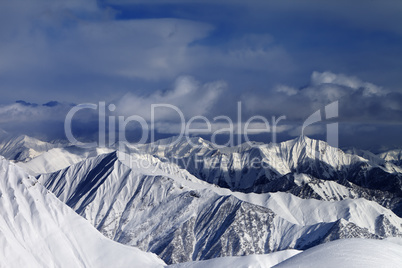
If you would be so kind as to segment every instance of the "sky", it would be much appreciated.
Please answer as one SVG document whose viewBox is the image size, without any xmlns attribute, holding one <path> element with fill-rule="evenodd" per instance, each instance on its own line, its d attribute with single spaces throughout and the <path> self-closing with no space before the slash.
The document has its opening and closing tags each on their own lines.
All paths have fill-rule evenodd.
<svg viewBox="0 0 402 268">
<path fill-rule="evenodd" d="M 271 125 L 270 133 L 255 131 L 254 140 L 272 142 L 272 118 L 287 117 L 279 122 L 276 131 L 280 141 L 300 136 L 303 123 L 313 113 L 337 101 L 338 115 L 330 121 L 339 123 L 339 144 L 343 147 L 351 146 L 378 151 L 402 146 L 402 15 L 402 2 L 398 0 L 372 1 L 363 0 L 345 1 L 291 0 L 269 1 L 209 1 L 161 0 L 139 1 L 134 0 L 70 1 L 53 0 L 11 1 L 0 2 L 0 128 L 12 133 L 24 133 L 47 140 L 65 138 L 64 122 L 67 114 L 76 104 L 89 103 L 99 106 L 105 102 L 107 116 L 128 118 L 134 115 L 142 117 L 148 125 L 152 121 L 151 110 L 152 104 L 168 104 L 179 108 L 186 122 L 195 117 L 193 123 L 201 128 L 206 119 L 211 122 L 213 132 L 225 127 L 225 116 L 234 121 L 235 130 L 253 116 L 265 117 Z M 74 136 L 84 140 L 97 137 L 99 109 L 82 109 L 73 116 Z M 164 107 L 157 111 L 152 128 L 159 137 L 177 135 L 183 122 L 174 109 Z M 323 120 L 306 128 L 302 133 L 325 140 L 327 122 L 322 111 Z M 127 135 L 135 138 L 142 126 L 137 122 L 127 123 Z M 260 128 L 262 120 L 255 119 L 250 128 Z M 238 119 L 240 106 L 242 119 Z M 201 131 L 198 135 L 210 135 Z"/>
</svg>

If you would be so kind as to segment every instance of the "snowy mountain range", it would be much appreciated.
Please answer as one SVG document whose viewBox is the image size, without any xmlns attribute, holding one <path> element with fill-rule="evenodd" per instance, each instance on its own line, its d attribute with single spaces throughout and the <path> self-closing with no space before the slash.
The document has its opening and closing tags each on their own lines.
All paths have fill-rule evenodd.
<svg viewBox="0 0 402 268">
<path fill-rule="evenodd" d="M 289 193 L 278 193 L 260 194 L 235 192 L 202 182 L 189 173 L 168 162 L 163 162 L 149 155 L 128 155 L 112 152 L 77 163 L 57 172 L 39 175 L 38 180 L 61 200 L 89 221 L 100 231 L 108 237 L 116 241 L 156 253 L 169 264 L 193 260 L 201 260 L 216 257 L 267 253 L 287 249 L 305 249 L 323 242 L 341 238 L 361 237 L 372 238 L 379 238 L 402 235 L 402 220 L 391 211 L 374 202 L 363 199 L 346 200 L 335 202 L 300 199 Z M 127 163 L 131 156 L 147 168 L 139 166 L 131 169 Z"/>
<path fill-rule="evenodd" d="M 67 267 L 72 263 L 79 267 L 105 267 L 112 262 L 117 263 L 112 267 L 132 267 L 127 263 L 144 261 L 143 268 L 174 263 L 180 267 L 202 267 L 234 263 L 252 267 L 268 267 L 280 263 L 292 267 L 292 259 L 298 257 L 301 264 L 317 248 L 322 251 L 319 245 L 349 238 L 367 238 L 362 241 L 374 241 L 373 247 L 389 246 L 397 256 L 402 257 L 394 252 L 402 238 L 402 170 L 399 164 L 400 155 L 395 151 L 377 155 L 358 150 L 342 151 L 323 142 L 303 137 L 277 144 L 262 144 L 256 143 L 227 148 L 216 148 L 209 142 L 200 138 L 183 139 L 171 138 L 152 143 L 127 147 L 85 149 L 62 143 L 46 143 L 25 136 L 13 137 L 2 133 L 0 151 L 8 160 L 2 159 L 0 204 L 2 208 L 0 231 L 9 238 L 1 238 L 2 254 L 14 253 L 14 261 L 3 263 L 5 267 L 17 267 L 18 247 L 26 241 L 41 241 L 48 262 Z M 38 258 L 34 246 L 25 246 L 24 261 Z M 42 238 L 51 236 L 64 237 L 68 242 Z M 392 243 L 380 239 L 395 239 Z M 69 245 L 61 248 L 58 242 Z M 339 242 L 347 246 L 355 243 Z M 143 251 L 156 253 L 159 257 Z M 64 255 L 64 249 L 71 253 Z"/>
<path fill-rule="evenodd" d="M 172 139 L 162 140 L 152 144 L 140 145 L 133 148 L 124 148 L 129 152 L 144 152 L 154 155 L 162 160 L 173 162 L 188 171 L 199 179 L 235 191 L 260 193 L 271 192 L 288 192 L 303 198 L 312 198 L 322 200 L 342 200 L 346 198 L 363 198 L 375 201 L 381 205 L 394 211 L 397 215 L 402 216 L 402 168 L 396 164 L 398 157 L 393 151 L 377 156 L 368 152 L 356 150 L 351 153 L 346 153 L 339 149 L 330 146 L 323 141 L 315 140 L 302 136 L 296 139 L 280 143 L 260 144 L 256 143 L 251 146 L 247 144 L 228 148 L 216 148 L 210 143 L 200 138 L 183 139 L 175 143 Z"/>
</svg>

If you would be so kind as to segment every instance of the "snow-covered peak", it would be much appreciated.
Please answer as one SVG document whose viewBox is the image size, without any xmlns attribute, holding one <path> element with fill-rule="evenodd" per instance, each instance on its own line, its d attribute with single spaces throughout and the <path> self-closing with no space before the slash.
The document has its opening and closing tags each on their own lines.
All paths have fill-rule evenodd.
<svg viewBox="0 0 402 268">
<path fill-rule="evenodd" d="M 400 149 L 395 149 L 379 154 L 378 156 L 386 161 L 390 162 L 398 166 L 402 166 L 402 150 Z"/>
<path fill-rule="evenodd" d="M 90 149 L 73 146 L 67 146 L 69 147 L 57 148 L 53 148 L 47 151 L 27 162 L 18 162 L 17 164 L 25 170 L 32 175 L 36 175 L 53 172 L 62 169 L 91 157 L 94 157 L 101 154 L 109 153 L 113 151 L 113 149 L 103 148 L 90 148 Z"/>
<path fill-rule="evenodd" d="M 45 142 L 25 135 L 16 136 L 9 134 L 5 132 L 0 135 L 0 155 L 4 156 L 6 159 L 11 160 L 26 162 L 53 148 L 60 147 L 64 146 L 62 144 L 52 143 Z"/>
</svg>

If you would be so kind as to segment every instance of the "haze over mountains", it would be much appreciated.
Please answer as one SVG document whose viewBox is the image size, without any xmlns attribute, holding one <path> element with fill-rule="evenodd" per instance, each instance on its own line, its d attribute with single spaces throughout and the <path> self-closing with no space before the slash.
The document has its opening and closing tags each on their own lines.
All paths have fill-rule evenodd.
<svg viewBox="0 0 402 268">
<path fill-rule="evenodd" d="M 118 257 L 122 268 L 135 259 L 143 260 L 148 266 L 181 263 L 225 257 L 212 262 L 216 265 L 233 262 L 235 256 L 251 255 L 235 262 L 252 264 L 263 263 L 270 267 L 297 253 L 330 241 L 351 238 L 384 239 L 402 236 L 401 202 L 402 198 L 400 154 L 394 151 L 378 155 L 358 150 L 342 151 L 323 142 L 303 137 L 277 144 L 249 144 L 228 148 L 216 148 L 209 142 L 200 138 L 160 140 L 152 144 L 134 145 L 121 148 L 98 148 L 86 149 L 63 143 L 46 143 L 26 136 L 14 137 L 2 133 L 0 152 L 8 159 L 2 159 L 2 233 L 6 234 L 2 241 L 4 255 L 11 251 L 16 257 L 3 265 L 12 266 L 34 259 L 39 266 L 45 261 L 66 264 L 77 263 L 84 267 L 100 267 L 97 263 L 115 263 L 116 256 L 127 255 L 131 257 Z M 68 261 L 59 257 L 67 248 L 54 251 L 60 241 L 50 238 L 42 241 L 43 237 L 57 237 L 59 232 L 70 241 L 72 256 Z M 44 251 L 35 252 L 35 248 L 25 245 L 26 256 L 18 263 L 19 247 L 27 241 L 38 241 L 43 244 Z M 88 229 L 85 238 L 68 238 L 76 235 L 78 225 Z M 94 256 L 109 247 L 113 248 L 100 259 Z M 134 249 L 156 253 L 162 260 Z M 200 266 L 208 263 L 196 262 L 188 265 Z M 91 225 L 106 237 L 100 240 L 99 235 Z"/>
</svg>

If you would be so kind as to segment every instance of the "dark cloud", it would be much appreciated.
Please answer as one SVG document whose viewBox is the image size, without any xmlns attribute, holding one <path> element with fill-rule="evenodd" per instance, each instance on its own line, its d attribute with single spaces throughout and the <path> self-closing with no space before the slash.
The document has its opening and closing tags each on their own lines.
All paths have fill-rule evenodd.
<svg viewBox="0 0 402 268">
<path fill-rule="evenodd" d="M 66 3 L 62 1 L 38 1 L 34 4 L 28 1 L 1 3 L 0 14 L 0 55 L 2 59 L 0 70 L 2 101 L 9 102 L 22 98 L 37 102 L 45 102 L 44 97 L 74 102 L 112 99 L 129 91 L 142 92 L 162 89 L 183 74 L 191 75 L 203 81 L 225 80 L 236 93 L 248 90 L 267 91 L 273 84 L 289 82 L 293 85 L 299 85 L 311 71 L 329 69 L 336 72 L 351 73 L 386 86 L 398 84 L 401 64 L 394 60 L 401 52 L 401 23 L 398 24 L 400 4 L 390 1 L 375 2 L 345 1 L 330 2 L 314 1 L 291 2 L 287 1 L 221 1 L 156 1 L 152 3 L 141 1 L 70 1 Z M 136 8 L 142 11 L 140 20 Z M 119 13 L 126 13 L 121 19 Z"/>
<path fill-rule="evenodd" d="M 200 78 L 205 81 L 236 78 L 234 82 L 241 81 L 244 86 L 249 85 L 247 74 L 257 77 L 262 73 L 277 75 L 293 68 L 290 57 L 284 48 L 273 42 L 268 34 L 244 34 L 232 40 L 229 46 L 222 47 L 196 42 L 210 36 L 217 28 L 208 22 L 177 18 L 159 18 L 118 20 L 113 17 L 106 6 L 102 8 L 93 1 L 82 3 L 73 1 L 65 5 L 55 0 L 51 6 L 45 1 L 39 1 L 37 5 L 14 3 L 5 4 L 1 9 L 3 24 L 0 47 L 0 77 L 3 82 L 0 88 L 3 93 L 2 102 L 10 102 L 22 97 L 37 102 L 44 102 L 43 98 L 60 99 L 71 102 L 101 100 L 110 100 L 131 91 L 153 91 L 169 84 L 182 74 L 189 74 Z M 17 13 L 15 17 L 9 14 Z"/>
<path fill-rule="evenodd" d="M 41 105 L 49 107 L 54 107 L 60 105 L 61 105 L 61 103 L 57 101 L 50 101 Z"/>
<path fill-rule="evenodd" d="M 28 106 L 37 107 L 38 105 L 39 104 L 27 102 L 23 100 L 18 100 L 15 102 L 24 106 Z"/>
</svg>

